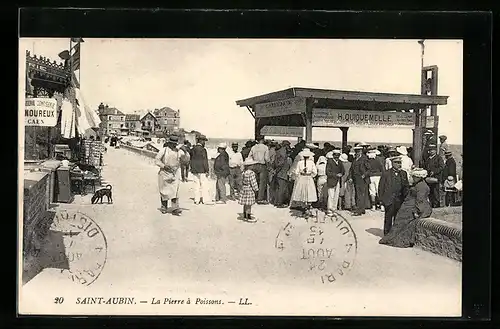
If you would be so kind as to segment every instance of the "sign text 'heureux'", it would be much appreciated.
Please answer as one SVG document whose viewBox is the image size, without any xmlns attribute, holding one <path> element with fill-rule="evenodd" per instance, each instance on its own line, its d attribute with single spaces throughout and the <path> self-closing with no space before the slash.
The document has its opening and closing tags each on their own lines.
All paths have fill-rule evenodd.
<svg viewBox="0 0 500 329">
<path fill-rule="evenodd" d="M 25 104 L 25 126 L 41 126 L 52 127 L 57 124 L 57 100 L 52 98 L 27 98 Z"/>
</svg>

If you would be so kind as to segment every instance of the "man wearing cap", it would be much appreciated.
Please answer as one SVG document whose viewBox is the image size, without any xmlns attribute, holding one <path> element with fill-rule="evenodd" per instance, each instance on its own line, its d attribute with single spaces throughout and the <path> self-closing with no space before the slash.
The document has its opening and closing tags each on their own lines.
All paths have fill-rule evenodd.
<svg viewBox="0 0 500 329">
<path fill-rule="evenodd" d="M 191 173 L 193 174 L 194 188 L 194 200 L 195 204 L 211 203 L 211 199 L 209 195 L 208 182 L 209 167 L 207 151 L 205 145 L 207 138 L 203 135 L 199 135 L 197 138 L 197 144 L 192 148 L 191 165 Z"/>
<path fill-rule="evenodd" d="M 437 153 L 436 144 L 430 144 L 428 152 L 429 154 L 428 158 L 426 159 L 424 169 L 427 170 L 428 174 L 426 181 L 429 185 L 430 191 L 429 197 L 432 208 L 436 208 L 440 207 L 440 184 L 442 180 L 442 172 L 444 168 L 444 161 Z"/>
<path fill-rule="evenodd" d="M 241 152 L 238 151 L 238 143 L 234 142 L 232 145 L 232 150 L 229 154 L 229 168 L 230 176 L 229 174 L 230 195 L 230 199 L 235 200 L 238 196 L 241 189 L 242 180 L 243 164 L 243 158 Z"/>
<path fill-rule="evenodd" d="M 155 163 L 160 169 L 158 173 L 158 182 L 161 201 L 161 206 L 160 211 L 164 214 L 168 212 L 168 202 L 170 199 L 172 204 L 171 213 L 175 215 L 180 215 L 181 211 L 178 204 L 178 191 L 180 183 L 180 159 L 184 152 L 177 148 L 178 140 L 178 136 L 174 135 L 171 135 L 166 142 L 166 146 L 159 151 L 155 158 Z"/>
<path fill-rule="evenodd" d="M 270 160 L 269 153 L 269 149 L 264 143 L 265 141 L 264 136 L 260 136 L 259 143 L 253 146 L 250 151 L 248 157 L 254 160 L 255 162 L 252 169 L 256 174 L 259 187 L 257 202 L 259 204 L 263 204 L 267 203 L 267 194 L 268 174 L 267 165 Z"/>
<path fill-rule="evenodd" d="M 379 198 L 384 207 L 384 235 L 388 234 L 392 227 L 395 218 L 408 191 L 409 187 L 408 175 L 405 171 L 401 170 L 402 162 L 401 157 L 392 157 L 388 159 L 393 163 L 390 169 L 383 172 L 378 187 L 378 192 Z"/>
<path fill-rule="evenodd" d="M 355 152 L 355 156 L 350 169 L 349 180 L 354 182 L 355 189 L 355 193 L 356 205 L 353 216 L 359 216 L 366 213 L 366 209 L 369 208 L 368 186 L 369 182 L 369 167 L 368 160 L 365 154 L 363 154 L 363 146 L 358 145 L 353 148 Z"/>
<path fill-rule="evenodd" d="M 440 143 L 439 150 L 439 156 L 445 160 L 445 153 L 449 151 L 449 147 L 447 141 L 447 136 L 443 135 L 440 135 L 439 138 Z"/>
<path fill-rule="evenodd" d="M 327 177 L 326 187 L 327 185 L 327 214 L 331 215 L 338 210 L 339 199 L 341 184 L 341 179 L 344 174 L 344 166 L 341 164 L 340 159 L 341 152 L 339 149 L 335 149 L 327 153 L 326 175 Z"/>
<path fill-rule="evenodd" d="M 226 143 L 220 143 L 217 148 L 218 154 L 214 162 L 214 173 L 216 176 L 216 193 L 215 197 L 216 203 L 221 204 L 225 204 L 227 201 L 226 187 L 227 179 L 230 174 L 229 163 L 229 156 L 226 150 L 227 146 Z"/>
</svg>

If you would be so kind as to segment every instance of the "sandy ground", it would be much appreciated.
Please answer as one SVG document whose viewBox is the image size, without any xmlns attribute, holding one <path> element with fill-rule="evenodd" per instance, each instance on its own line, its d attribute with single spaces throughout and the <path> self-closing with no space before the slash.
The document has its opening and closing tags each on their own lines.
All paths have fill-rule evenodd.
<svg viewBox="0 0 500 329">
<path fill-rule="evenodd" d="M 368 316 L 383 315 L 459 316 L 461 312 L 461 263 L 417 249 L 401 249 L 378 245 L 378 239 L 383 225 L 382 212 L 370 212 L 365 216 L 353 218 L 344 214 L 356 236 L 357 250 L 355 254 L 335 253 L 328 266 L 333 266 L 347 259 L 354 264 L 333 282 L 322 283 L 318 270 L 308 269 L 308 261 L 301 260 L 302 249 L 297 236 L 290 237 L 285 251 L 276 248 L 277 237 L 287 223 L 293 222 L 298 233 L 307 230 L 309 224 L 293 217 L 288 209 L 277 209 L 270 205 L 259 205 L 252 207 L 258 222 L 246 223 L 237 218 L 242 209 L 235 201 L 224 205 L 194 205 L 192 201 L 192 182 L 183 183 L 180 192 L 181 207 L 185 208 L 181 217 L 160 213 L 157 186 L 157 169 L 150 160 L 123 149 L 108 148 L 103 175 L 105 182 L 113 185 L 113 204 L 90 205 L 90 195 L 78 198 L 71 205 L 61 205 L 57 208 L 85 213 L 97 223 L 106 237 L 107 245 L 106 263 L 98 279 L 88 287 L 73 282 L 61 269 L 47 268 L 21 288 L 20 313 L 84 314 L 149 314 L 290 315 Z M 134 297 L 133 305 L 77 305 L 77 297 Z M 355 236 L 342 236 L 330 225 L 323 235 L 334 249 Z M 220 300 L 221 304 L 195 304 L 197 299 Z M 183 299 L 185 304 L 164 304 L 164 298 Z M 54 304 L 55 297 L 64 297 L 63 304 Z M 249 305 L 239 305 L 240 298 L 248 298 Z M 153 297 L 162 302 L 158 305 L 151 305 Z M 186 304 L 189 297 L 191 304 Z"/>
</svg>

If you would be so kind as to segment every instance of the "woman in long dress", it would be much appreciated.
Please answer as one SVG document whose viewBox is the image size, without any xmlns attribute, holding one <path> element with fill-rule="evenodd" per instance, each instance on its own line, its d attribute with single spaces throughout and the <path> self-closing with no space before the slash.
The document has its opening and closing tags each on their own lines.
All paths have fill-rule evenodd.
<svg viewBox="0 0 500 329">
<path fill-rule="evenodd" d="M 310 210 L 311 204 L 317 201 L 317 196 L 316 187 L 314 182 L 314 178 L 317 174 L 317 169 L 314 160 L 314 154 L 308 148 L 304 148 L 298 155 L 299 159 L 294 173 L 295 181 L 292 196 L 292 202 L 298 202 L 304 204 L 304 216 L 310 216 L 311 214 Z"/>
<path fill-rule="evenodd" d="M 411 187 L 394 220 L 394 224 L 388 234 L 383 237 L 378 243 L 396 247 L 405 248 L 413 246 L 415 242 L 416 220 L 417 219 L 430 217 L 432 210 L 429 199 L 430 188 L 425 181 L 428 172 L 425 169 L 417 168 L 411 171 L 413 182 Z"/>
<path fill-rule="evenodd" d="M 180 215 L 181 211 L 178 204 L 178 192 L 181 179 L 180 166 L 180 159 L 183 154 L 183 151 L 177 148 L 178 138 L 177 136 L 169 136 L 163 148 L 158 153 L 155 159 L 155 163 L 160 169 L 158 173 L 158 182 L 161 201 L 161 206 L 160 211 L 165 214 L 165 213 L 170 212 L 175 215 Z M 170 210 L 168 208 L 168 201 L 171 200 L 172 206 Z"/>
</svg>

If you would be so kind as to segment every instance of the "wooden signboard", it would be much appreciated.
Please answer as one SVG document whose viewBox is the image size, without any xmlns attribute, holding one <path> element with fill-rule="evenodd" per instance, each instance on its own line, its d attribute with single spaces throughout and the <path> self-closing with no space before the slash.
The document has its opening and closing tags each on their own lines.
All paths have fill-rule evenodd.
<svg viewBox="0 0 500 329">
<path fill-rule="evenodd" d="M 279 126 L 265 126 L 260 130 L 260 134 L 264 136 L 273 136 L 294 137 L 303 137 L 304 131 L 304 127 Z"/>
<path fill-rule="evenodd" d="M 413 129 L 415 126 L 415 114 L 407 112 L 368 111 L 360 110 L 349 110 L 321 109 L 317 108 L 313 109 L 312 120 L 312 125 L 316 127 L 368 127 L 391 128 L 406 128 Z"/>
<path fill-rule="evenodd" d="M 266 103 L 256 104 L 255 107 L 255 118 L 282 116 L 287 115 L 306 113 L 306 99 L 299 97 L 295 97 L 293 98 Z"/>
</svg>

